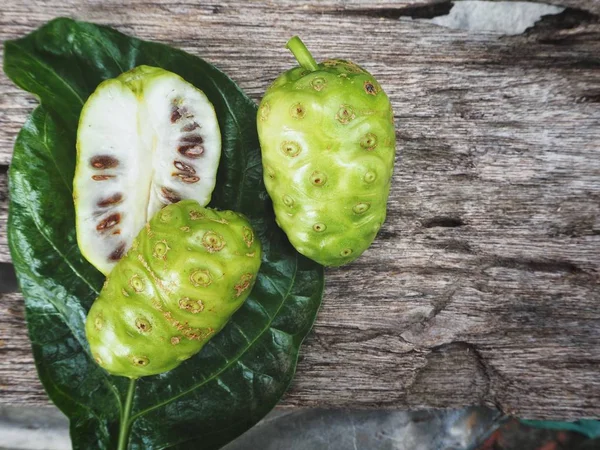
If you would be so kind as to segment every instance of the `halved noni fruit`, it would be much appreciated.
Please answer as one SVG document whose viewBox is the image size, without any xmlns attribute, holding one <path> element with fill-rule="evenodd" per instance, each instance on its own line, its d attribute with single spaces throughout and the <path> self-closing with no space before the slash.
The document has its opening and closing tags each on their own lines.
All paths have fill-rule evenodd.
<svg viewBox="0 0 600 450">
<path fill-rule="evenodd" d="M 202 206 L 209 203 L 214 186 L 221 152 L 221 136 L 214 108 L 204 93 L 177 75 L 159 68 L 140 66 L 113 79 L 104 81 L 88 99 L 81 113 L 77 137 L 77 164 L 74 181 L 77 239 L 81 251 L 88 261 L 106 275 L 129 248 L 134 238 L 155 213 L 165 206 L 183 199 L 194 199 Z"/>
</svg>

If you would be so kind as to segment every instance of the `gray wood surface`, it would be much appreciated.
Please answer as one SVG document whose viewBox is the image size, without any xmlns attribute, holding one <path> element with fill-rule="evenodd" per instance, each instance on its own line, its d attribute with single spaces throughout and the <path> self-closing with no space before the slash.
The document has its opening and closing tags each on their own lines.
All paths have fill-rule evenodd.
<svg viewBox="0 0 600 450">
<path fill-rule="evenodd" d="M 426 408 L 486 404 L 523 417 L 565 419 L 600 416 L 600 21 L 600 2 L 593 0 L 548 1 L 572 7 L 558 16 L 548 17 L 524 34 L 510 37 L 442 28 L 410 17 L 431 17 L 452 7 L 448 2 L 417 0 L 397 2 L 253 2 L 203 3 L 149 0 L 121 6 L 119 2 L 31 1 L 7 0 L 0 14 L 0 39 L 17 38 L 59 14 L 106 24 L 142 38 L 165 42 L 201 56 L 224 70 L 257 102 L 269 83 L 294 62 L 283 45 L 292 34 L 300 34 L 318 59 L 341 56 L 361 64 L 376 76 L 393 101 L 397 128 L 397 161 L 387 221 L 374 245 L 354 264 L 327 272 L 325 300 L 313 333 L 305 344 L 293 386 L 281 404 L 287 406 Z M 24 324 L 22 296 L 16 293 L 0 293 L 0 403 L 42 404 L 48 401 L 35 375 Z M 0 236 L 0 262 L 10 261 L 6 245 L 6 169 L 15 135 L 36 102 L 4 78 L 0 78 Z"/>
</svg>

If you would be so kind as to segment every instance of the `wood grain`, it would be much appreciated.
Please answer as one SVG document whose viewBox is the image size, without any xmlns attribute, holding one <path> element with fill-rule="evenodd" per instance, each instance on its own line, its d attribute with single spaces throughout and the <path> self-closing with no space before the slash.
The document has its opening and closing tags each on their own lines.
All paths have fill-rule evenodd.
<svg viewBox="0 0 600 450">
<path fill-rule="evenodd" d="M 0 39 L 20 37 L 54 16 L 67 15 L 110 25 L 141 38 L 165 42 L 201 56 L 227 72 L 257 102 L 269 83 L 294 62 L 283 46 L 289 36 L 300 33 L 318 60 L 333 56 L 355 60 L 373 73 L 388 92 L 394 106 L 398 137 L 397 161 L 387 221 L 374 245 L 354 264 L 327 272 L 327 290 L 315 330 L 305 345 L 294 384 L 281 405 L 286 406 L 425 408 L 486 404 L 523 417 L 566 419 L 600 416 L 600 24 L 598 2 L 591 0 L 552 2 L 576 8 L 543 20 L 523 35 L 511 37 L 447 29 L 410 19 L 435 14 L 446 2 L 425 1 L 385 2 L 273 2 L 183 3 L 179 1 L 143 1 L 123 9 L 116 1 L 80 3 L 69 0 L 27 3 L 9 0 L 0 19 Z M 22 298 L 17 294 L 2 294 L 0 324 L 0 402 L 39 404 L 47 401 L 35 377 L 22 317 Z M 0 82 L 0 164 L 7 164 L 16 132 L 36 102 L 3 78 Z M 7 261 L 5 230 L 6 204 L 6 174 L 0 171 L 0 261 Z"/>
</svg>

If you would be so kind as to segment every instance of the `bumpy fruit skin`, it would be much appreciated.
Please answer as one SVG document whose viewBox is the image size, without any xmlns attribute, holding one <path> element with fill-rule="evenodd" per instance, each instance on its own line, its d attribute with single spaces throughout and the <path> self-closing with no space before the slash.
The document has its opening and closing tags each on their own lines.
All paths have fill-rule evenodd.
<svg viewBox="0 0 600 450">
<path fill-rule="evenodd" d="M 232 315 L 243 303 L 252 289 L 261 263 L 261 246 L 249 222 L 240 214 L 230 211 L 218 211 L 202 207 L 194 200 L 185 200 L 166 207 L 156 214 L 135 239 L 131 248 L 113 269 L 87 317 L 86 332 L 93 356 L 101 367 L 113 374 L 133 378 L 161 373 L 172 369 L 198 352 L 208 340 L 222 329 Z"/>
<path fill-rule="evenodd" d="M 312 71 L 299 66 L 283 74 L 270 86 L 262 100 L 257 114 L 257 123 L 262 153 L 265 185 L 273 203 L 277 221 L 297 251 L 325 266 L 339 266 L 353 261 L 370 246 L 385 219 L 387 202 L 395 155 L 395 136 L 393 115 L 389 99 L 373 76 L 354 63 L 340 60 L 326 60 Z"/>
</svg>

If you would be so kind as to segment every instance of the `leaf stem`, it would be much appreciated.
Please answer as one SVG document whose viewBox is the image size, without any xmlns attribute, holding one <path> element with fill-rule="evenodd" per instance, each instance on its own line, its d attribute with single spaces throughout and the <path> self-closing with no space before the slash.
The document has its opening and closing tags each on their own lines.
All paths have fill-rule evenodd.
<svg viewBox="0 0 600 450">
<path fill-rule="evenodd" d="M 130 379 L 127 395 L 125 403 L 125 408 L 121 417 L 121 420 L 119 433 L 118 450 L 126 450 L 128 444 L 131 427 L 130 417 L 132 408 L 137 379 Z"/>
<path fill-rule="evenodd" d="M 319 69 L 318 65 L 305 45 L 302 41 L 298 36 L 294 36 L 287 42 L 286 46 L 294 55 L 299 64 L 305 69 L 311 71 L 315 71 Z"/>
</svg>

